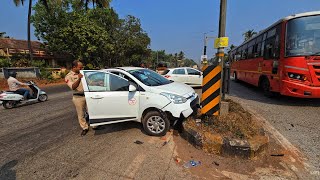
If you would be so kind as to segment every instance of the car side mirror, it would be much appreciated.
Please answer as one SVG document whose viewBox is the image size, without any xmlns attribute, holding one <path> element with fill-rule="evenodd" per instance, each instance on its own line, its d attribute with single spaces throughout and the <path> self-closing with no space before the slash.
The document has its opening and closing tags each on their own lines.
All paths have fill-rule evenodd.
<svg viewBox="0 0 320 180">
<path fill-rule="evenodd" d="M 134 85 L 130 84 L 129 87 L 129 92 L 133 92 L 137 91 L 137 89 Z"/>
</svg>

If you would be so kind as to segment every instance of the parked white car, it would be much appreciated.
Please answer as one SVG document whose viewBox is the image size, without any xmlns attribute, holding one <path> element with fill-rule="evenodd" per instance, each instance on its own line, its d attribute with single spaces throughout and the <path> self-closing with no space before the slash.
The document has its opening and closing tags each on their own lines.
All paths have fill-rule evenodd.
<svg viewBox="0 0 320 180">
<path fill-rule="evenodd" d="M 165 70 L 162 74 L 164 77 L 168 79 L 173 81 L 178 82 L 184 83 L 193 87 L 197 87 L 202 86 L 202 82 L 203 76 L 201 71 L 191 68 L 187 67 L 181 67 L 179 68 L 174 68 Z"/>
<path fill-rule="evenodd" d="M 82 79 L 88 110 L 90 126 L 96 126 L 128 121 L 134 121 L 141 122 L 147 134 L 157 136 L 165 135 L 169 129 L 171 120 L 176 120 L 181 117 L 185 118 L 191 115 L 197 108 L 199 103 L 199 97 L 191 87 L 181 83 L 170 81 L 153 71 L 148 69 L 131 67 L 121 67 L 121 68 L 98 70 L 82 70 L 81 73 L 85 76 Z"/>
</svg>

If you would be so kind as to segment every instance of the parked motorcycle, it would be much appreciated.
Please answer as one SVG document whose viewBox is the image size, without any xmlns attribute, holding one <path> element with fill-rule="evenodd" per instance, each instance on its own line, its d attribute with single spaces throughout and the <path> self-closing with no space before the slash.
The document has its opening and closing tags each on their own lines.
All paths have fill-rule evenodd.
<svg viewBox="0 0 320 180">
<path fill-rule="evenodd" d="M 33 91 L 31 92 L 30 93 L 32 98 L 25 100 L 24 100 L 22 95 L 18 94 L 15 92 L 10 91 L 6 91 L 0 92 L 0 105 L 2 101 L 2 104 L 5 109 L 11 109 L 17 107 L 18 105 L 22 105 L 37 102 L 37 101 L 42 102 L 47 101 L 48 97 L 46 93 L 37 86 L 33 81 L 30 81 L 26 83 L 29 84 L 29 88 Z"/>
</svg>

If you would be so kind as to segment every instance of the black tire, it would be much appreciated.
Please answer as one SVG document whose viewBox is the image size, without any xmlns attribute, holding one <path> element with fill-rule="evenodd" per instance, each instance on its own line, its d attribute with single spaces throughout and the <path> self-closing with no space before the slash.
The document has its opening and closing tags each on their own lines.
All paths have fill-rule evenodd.
<svg viewBox="0 0 320 180">
<path fill-rule="evenodd" d="M 153 136 L 163 136 L 166 134 L 170 127 L 170 122 L 166 116 L 166 115 L 157 111 L 150 111 L 143 117 L 142 121 L 143 127 L 147 134 Z M 155 121 L 153 122 L 158 124 L 152 124 L 152 121 Z"/>
<path fill-rule="evenodd" d="M 3 107 L 6 109 L 11 109 L 15 107 L 16 107 L 16 105 L 14 101 L 4 101 L 3 103 Z"/>
<path fill-rule="evenodd" d="M 48 96 L 45 94 L 41 94 L 40 96 L 39 94 L 38 100 L 39 102 L 43 102 L 48 100 Z"/>
<path fill-rule="evenodd" d="M 264 96 L 269 97 L 269 98 L 274 96 L 274 93 L 270 91 L 270 83 L 268 79 L 269 78 L 263 78 L 262 82 L 261 83 L 261 87 L 263 91 L 264 95 Z"/>
<path fill-rule="evenodd" d="M 238 78 L 237 77 L 237 73 L 235 71 L 233 74 L 234 82 L 239 82 Z"/>
</svg>

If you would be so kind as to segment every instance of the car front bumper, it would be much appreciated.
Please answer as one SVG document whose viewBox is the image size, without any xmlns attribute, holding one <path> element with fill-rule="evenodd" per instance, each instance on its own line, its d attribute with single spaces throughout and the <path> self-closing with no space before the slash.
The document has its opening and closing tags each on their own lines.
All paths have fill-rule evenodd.
<svg viewBox="0 0 320 180">
<path fill-rule="evenodd" d="M 186 118 L 190 116 L 192 114 L 196 112 L 199 106 L 199 98 L 197 94 L 192 98 L 188 99 L 185 103 L 180 104 L 176 104 L 172 103 L 168 104 L 167 106 L 162 109 L 162 111 L 166 112 L 170 112 L 171 113 L 173 117 L 178 118 L 182 115 Z"/>
</svg>

